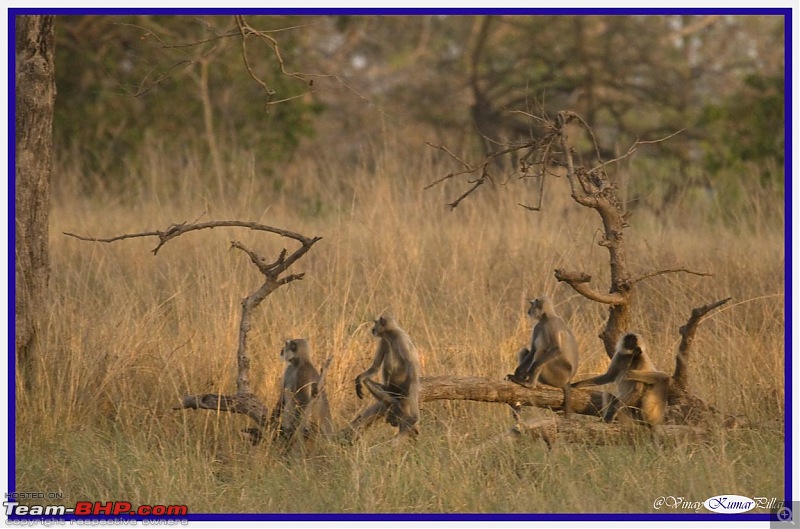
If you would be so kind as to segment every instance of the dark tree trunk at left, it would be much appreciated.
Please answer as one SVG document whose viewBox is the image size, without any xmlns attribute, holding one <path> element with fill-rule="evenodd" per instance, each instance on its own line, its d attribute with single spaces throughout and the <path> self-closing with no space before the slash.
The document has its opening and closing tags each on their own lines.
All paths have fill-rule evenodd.
<svg viewBox="0 0 800 529">
<path fill-rule="evenodd" d="M 16 337 L 15 341 L 17 362 L 27 384 L 31 383 L 38 325 L 45 310 L 49 275 L 48 229 L 49 215 L 49 186 L 51 170 L 53 113 L 55 96 L 54 65 L 55 34 L 54 29 L 55 16 L 18 16 L 15 21 L 16 33 L 16 181 L 16 220 L 15 237 Z"/>
</svg>

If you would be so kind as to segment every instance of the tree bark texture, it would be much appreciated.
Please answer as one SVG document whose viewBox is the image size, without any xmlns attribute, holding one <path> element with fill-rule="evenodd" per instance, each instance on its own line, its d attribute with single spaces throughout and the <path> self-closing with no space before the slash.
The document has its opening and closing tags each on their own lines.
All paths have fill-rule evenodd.
<svg viewBox="0 0 800 529">
<path fill-rule="evenodd" d="M 26 382 L 30 383 L 38 320 L 46 305 L 49 270 L 48 234 L 49 212 L 49 186 L 51 170 L 53 113 L 56 90 L 54 76 L 55 16 L 18 16 L 15 21 L 16 35 L 16 52 L 15 123 L 16 127 L 15 232 L 15 311 L 16 315 L 15 334 L 16 358 Z"/>
<path fill-rule="evenodd" d="M 447 400 L 468 400 L 484 402 L 506 403 L 510 405 L 532 406 L 562 410 L 563 398 L 563 390 L 540 384 L 536 389 L 527 388 L 509 381 L 480 377 L 437 376 L 421 377 L 420 401 Z M 602 392 L 574 388 L 571 395 L 571 411 L 580 414 L 598 416 L 602 408 Z"/>
</svg>

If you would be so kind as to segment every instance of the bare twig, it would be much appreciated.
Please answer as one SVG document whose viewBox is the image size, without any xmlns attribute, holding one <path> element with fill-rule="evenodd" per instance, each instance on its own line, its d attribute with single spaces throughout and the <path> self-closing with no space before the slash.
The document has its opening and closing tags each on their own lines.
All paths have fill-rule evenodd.
<svg viewBox="0 0 800 529">
<path fill-rule="evenodd" d="M 485 179 L 480 177 L 473 185 L 473 186 L 466 191 L 455 200 L 447 205 L 451 208 L 451 210 L 456 208 L 460 203 L 462 201 L 475 191 L 480 186 L 485 183 Z"/>
<path fill-rule="evenodd" d="M 426 142 L 430 146 L 446 153 L 465 168 L 460 171 L 454 171 L 426 185 L 424 189 L 429 189 L 455 176 L 480 173 L 469 188 L 453 201 L 447 204 L 452 209 L 456 208 L 462 201 L 470 195 L 488 180 L 495 183 L 489 171 L 489 166 L 494 160 L 503 156 L 520 150 L 532 148 L 533 142 L 523 142 L 507 146 L 503 149 L 489 153 L 484 157 L 482 161 L 475 165 L 469 164 L 460 158 L 445 147 L 440 145 L 436 145 Z"/>
<path fill-rule="evenodd" d="M 559 114 L 563 114 L 565 124 L 574 120 L 579 122 L 583 128 L 589 135 L 592 141 L 594 147 L 597 160 L 604 166 L 600 151 L 599 145 L 593 130 L 580 115 L 569 111 L 565 111 Z"/>
<path fill-rule="evenodd" d="M 429 142 L 424 142 L 428 145 L 434 148 L 442 151 L 461 164 L 465 168 L 463 171 L 451 172 L 427 185 L 424 189 L 429 189 L 450 178 L 464 174 L 469 174 L 475 171 L 475 169 L 445 147 L 441 145 L 436 145 Z"/>
<path fill-rule="evenodd" d="M 120 240 L 131 238 L 154 236 L 161 236 L 164 232 L 156 231 L 150 231 L 148 232 L 142 232 L 129 234 L 125 234 L 108 238 L 100 238 L 84 236 L 68 232 L 61 232 L 65 235 L 84 241 L 96 242 L 111 243 Z"/>
<path fill-rule="evenodd" d="M 205 29 L 212 31 L 212 36 L 207 38 L 195 40 L 183 43 L 168 43 L 157 33 L 150 29 L 140 25 L 129 23 L 120 22 L 115 24 L 121 26 L 130 27 L 146 32 L 140 37 L 145 40 L 148 36 L 152 36 L 158 43 L 161 48 L 166 49 L 192 48 L 204 44 L 214 42 L 231 37 L 235 37 L 240 32 L 232 30 L 226 33 L 216 33 L 210 25 L 204 24 Z"/>
<path fill-rule="evenodd" d="M 598 199 L 590 195 L 584 182 L 583 173 L 576 168 L 574 164 L 572 148 L 569 144 L 567 135 L 563 127 L 573 116 L 577 118 L 577 115 L 571 112 L 559 112 L 555 132 L 558 134 L 560 146 L 564 154 L 566 169 L 566 175 L 570 185 L 572 199 L 584 206 L 596 209 L 598 205 Z"/>
<path fill-rule="evenodd" d="M 650 272 L 630 280 L 630 284 L 633 285 L 643 280 L 661 275 L 672 273 L 685 273 L 700 276 L 710 277 L 714 275 L 711 273 L 694 271 L 686 268 L 677 268 L 673 269 L 667 269 Z"/>
<path fill-rule="evenodd" d="M 636 152 L 639 145 L 654 144 L 660 143 L 666 141 L 679 134 L 680 134 L 687 129 L 681 129 L 664 137 L 654 140 L 638 140 L 633 143 L 625 154 L 611 160 L 604 162 L 590 170 L 593 172 L 604 168 L 607 166 L 620 161 L 630 156 Z"/>
<path fill-rule="evenodd" d="M 266 106 L 282 103 L 303 97 L 308 94 L 313 92 L 313 90 L 308 90 L 301 94 L 274 101 L 272 99 L 276 92 L 262 79 L 257 75 L 251 65 L 248 57 L 247 38 L 251 35 L 256 37 L 267 43 L 273 54 L 279 66 L 280 71 L 282 75 L 296 79 L 305 83 L 313 75 L 297 72 L 292 72 L 288 71 L 277 40 L 271 36 L 269 31 L 256 30 L 245 21 L 244 16 L 236 15 L 235 20 L 241 36 L 241 47 L 243 62 L 248 73 L 253 80 L 262 87 L 267 96 Z"/>
<path fill-rule="evenodd" d="M 162 72 L 152 81 L 148 84 L 147 82 L 151 75 L 155 70 L 155 68 L 151 69 L 141 81 L 135 93 L 123 87 L 126 92 L 133 97 L 139 97 L 147 93 L 161 83 L 173 77 L 174 73 L 173 71 L 181 67 L 187 68 L 193 65 L 194 61 L 186 59 L 178 61 Z"/>
</svg>

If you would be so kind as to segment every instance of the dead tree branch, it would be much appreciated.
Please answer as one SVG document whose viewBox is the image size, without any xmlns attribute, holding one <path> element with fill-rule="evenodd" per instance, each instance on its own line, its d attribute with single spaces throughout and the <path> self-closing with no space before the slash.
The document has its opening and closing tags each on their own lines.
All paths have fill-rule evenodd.
<svg viewBox="0 0 800 529">
<path fill-rule="evenodd" d="M 598 141 L 589 124 L 579 115 L 570 111 L 562 111 L 557 114 L 555 121 L 540 119 L 545 131 L 543 136 L 516 143 L 511 143 L 484 158 L 480 163 L 472 164 L 463 160 L 444 147 L 434 146 L 456 160 L 463 168 L 433 182 L 428 187 L 438 184 L 457 175 L 477 175 L 469 189 L 448 205 L 453 209 L 485 182 L 489 165 L 495 158 L 517 151 L 526 151 L 520 163 L 527 173 L 529 167 L 538 168 L 534 174 L 544 178 L 549 174 L 545 168 L 550 166 L 562 167 L 569 183 L 572 197 L 578 204 L 596 210 L 602 221 L 603 235 L 598 244 L 609 250 L 610 284 L 607 294 L 587 286 L 591 278 L 588 274 L 560 269 L 555 270 L 555 278 L 560 282 L 565 282 L 577 292 L 589 300 L 609 305 L 609 316 L 601 336 L 607 355 L 612 358 L 618 338 L 628 330 L 630 318 L 630 295 L 632 287 L 638 282 L 650 277 L 671 272 L 666 270 L 649 273 L 633 278 L 627 260 L 624 230 L 628 227 L 623 204 L 618 198 L 616 186 L 606 175 L 606 166 L 634 153 L 639 145 L 665 141 L 675 134 L 655 140 L 637 140 L 623 157 L 606 163 L 601 159 Z M 577 163 L 573 143 L 568 134 L 570 124 L 575 124 L 590 137 L 594 153 L 600 164 L 590 169 Z M 705 274 L 682 268 L 671 270 L 700 275 Z M 522 205 L 528 210 L 537 211 L 541 208 Z"/>
<path fill-rule="evenodd" d="M 673 269 L 667 269 L 650 272 L 634 278 L 629 282 L 633 285 L 643 280 L 661 275 L 672 273 L 685 273 L 693 275 L 708 277 L 712 277 L 714 275 L 711 273 L 694 271 L 686 268 L 677 268 Z"/>
<path fill-rule="evenodd" d="M 439 184 L 456 176 L 465 175 L 477 175 L 477 178 L 471 182 L 471 186 L 453 201 L 447 204 L 451 210 L 456 208 L 463 200 L 469 196 L 488 180 L 494 182 L 490 170 L 490 165 L 494 160 L 515 152 L 526 149 L 531 149 L 530 142 L 519 142 L 514 144 L 508 145 L 501 149 L 487 154 L 479 163 L 472 165 L 467 163 L 444 146 L 432 144 L 426 141 L 426 144 L 449 155 L 453 159 L 461 164 L 465 169 L 449 173 L 425 186 L 424 189 L 429 189 Z"/>
<path fill-rule="evenodd" d="M 157 236 L 160 243 L 151 251 L 155 256 L 163 245 L 167 242 L 179 236 L 192 231 L 222 227 L 241 227 L 256 231 L 263 231 L 275 234 L 280 236 L 297 240 L 303 247 L 312 245 L 322 238 L 309 238 L 294 232 L 253 222 L 233 220 L 219 220 L 200 223 L 190 223 L 172 224 L 164 231 L 159 230 L 127 234 L 106 238 L 89 237 L 66 232 L 62 232 L 66 235 L 85 241 L 109 243 L 130 238 Z"/>
<path fill-rule="evenodd" d="M 563 394 L 562 390 L 545 386 L 540 386 L 534 389 L 526 388 L 510 381 L 490 379 L 483 377 L 432 376 L 421 378 L 420 400 L 424 402 L 438 400 L 467 400 L 485 402 L 505 403 L 510 405 L 533 406 L 562 410 Z M 580 414 L 598 416 L 602 407 L 602 392 L 574 388 L 571 398 L 571 411 Z"/>
<path fill-rule="evenodd" d="M 430 376 L 421 378 L 420 402 L 442 400 L 466 400 L 480 402 L 507 404 L 512 407 L 529 406 L 562 411 L 563 395 L 561 390 L 543 384 L 534 389 L 526 388 L 508 381 L 470 376 Z M 565 441 L 599 444 L 622 444 L 631 442 L 642 428 L 629 428 L 618 423 L 605 423 L 599 419 L 604 410 L 603 392 L 584 389 L 572 389 L 570 409 L 574 414 L 596 418 L 594 422 L 568 420 L 552 418 L 530 424 L 524 423 L 518 424 L 507 434 L 513 437 L 521 433 L 553 442 L 557 437 Z M 696 439 L 703 437 L 709 424 L 720 424 L 727 428 L 735 428 L 743 424 L 739 417 L 725 416 L 718 410 L 693 395 L 685 393 L 679 398 L 673 398 L 673 390 L 670 386 L 670 398 L 665 416 L 666 422 L 661 426 L 663 437 Z"/>
<path fill-rule="evenodd" d="M 596 171 L 623 160 L 633 155 L 637 150 L 639 145 L 657 144 L 666 141 L 679 134 L 685 131 L 685 129 L 681 129 L 664 137 L 654 140 L 638 140 L 634 142 L 625 154 L 611 160 L 603 162 L 590 171 Z"/>
<path fill-rule="evenodd" d="M 730 297 L 692 309 L 691 315 L 686 324 L 679 329 L 679 331 L 682 337 L 676 358 L 676 364 L 671 384 L 671 392 L 677 395 L 684 394 L 688 391 L 688 357 L 689 351 L 692 345 L 697 328 L 701 320 L 706 314 L 730 301 Z"/>
<path fill-rule="evenodd" d="M 614 293 L 604 294 L 587 286 L 587 283 L 591 281 L 591 276 L 585 273 L 572 271 L 566 271 L 562 269 L 556 269 L 554 273 L 556 279 L 560 282 L 565 282 L 576 291 L 588 299 L 600 303 L 611 305 L 618 305 L 625 302 L 624 296 Z"/>
<path fill-rule="evenodd" d="M 171 408 L 174 410 L 189 409 L 203 409 L 207 410 L 228 412 L 246 415 L 252 419 L 262 428 L 266 426 L 269 416 L 268 410 L 255 395 L 251 394 L 221 395 L 213 394 L 205 394 L 201 395 L 187 395 L 182 398 L 182 405 Z"/>
<path fill-rule="evenodd" d="M 221 33 L 216 31 L 211 23 L 201 22 L 204 31 L 211 35 L 186 42 L 169 42 L 160 35 L 161 31 L 157 31 L 137 24 L 121 23 L 119 25 L 132 27 L 143 32 L 141 39 L 152 37 L 161 48 L 167 50 L 197 49 L 197 56 L 182 59 L 154 77 L 155 79 L 148 81 L 154 69 L 141 81 L 138 90 L 133 95 L 137 97 L 145 94 L 164 81 L 172 78 L 180 67 L 188 67 L 200 62 L 207 61 L 212 52 L 220 46 L 226 39 L 240 37 L 242 60 L 248 75 L 259 85 L 266 95 L 265 107 L 303 97 L 314 91 L 309 89 L 297 95 L 273 101 L 273 97 L 278 93 L 256 74 L 248 53 L 248 37 L 254 37 L 266 43 L 279 67 L 281 74 L 304 83 L 310 78 L 323 75 L 288 71 L 278 41 L 271 35 L 296 29 L 303 26 L 286 27 L 272 30 L 260 30 L 253 28 L 240 14 L 234 17 L 235 28 Z"/>
<path fill-rule="evenodd" d="M 190 223 L 172 224 L 167 229 L 127 234 L 106 238 L 90 237 L 64 232 L 64 234 L 84 241 L 109 243 L 121 240 L 140 237 L 158 237 L 159 243 L 152 251 L 155 256 L 162 246 L 172 239 L 189 232 L 220 227 L 237 227 L 266 232 L 295 240 L 301 245 L 290 254 L 285 247 L 274 262 L 268 263 L 266 259 L 237 241 L 231 241 L 231 247 L 244 252 L 265 278 L 261 286 L 243 299 L 237 346 L 237 391 L 235 395 L 225 395 L 209 394 L 183 396 L 182 405 L 174 409 L 205 409 L 244 414 L 254 419 L 261 429 L 267 424 L 267 409 L 250 390 L 250 361 L 247 351 L 247 336 L 251 326 L 250 320 L 252 311 L 269 295 L 281 286 L 303 278 L 304 273 L 281 276 L 288 268 L 308 252 L 321 237 L 310 238 L 295 232 L 258 223 L 233 220 L 219 220 L 200 223 Z"/>
</svg>

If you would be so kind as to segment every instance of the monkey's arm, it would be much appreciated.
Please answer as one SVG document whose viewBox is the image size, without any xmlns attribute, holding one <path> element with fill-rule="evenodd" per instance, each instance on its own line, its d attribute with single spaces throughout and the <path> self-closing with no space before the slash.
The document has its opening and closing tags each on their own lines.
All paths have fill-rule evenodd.
<svg viewBox="0 0 800 529">
<path fill-rule="evenodd" d="M 607 384 L 615 381 L 621 373 L 629 369 L 632 356 L 630 355 L 625 355 L 615 354 L 608 368 L 607 372 L 601 375 L 587 379 L 572 383 L 570 387 L 575 388 L 590 386 L 595 386 Z"/>
<path fill-rule="evenodd" d="M 381 338 L 372 364 L 369 368 L 357 376 L 355 380 L 355 387 L 356 393 L 359 399 L 363 399 L 364 397 L 362 385 L 362 380 L 366 378 L 374 376 L 380 368 L 389 349 L 389 345 L 385 339 Z"/>
<path fill-rule="evenodd" d="M 597 386 L 607 384 L 614 381 L 616 379 L 616 375 L 609 372 L 606 373 L 598 376 L 583 380 L 571 383 L 570 386 L 572 388 L 578 388 L 590 386 Z"/>
<path fill-rule="evenodd" d="M 505 379 L 521 385 L 525 385 L 526 381 L 529 377 L 529 374 L 532 370 L 534 354 L 529 348 L 522 348 L 518 354 L 518 365 L 513 374 L 506 375 Z"/>
<path fill-rule="evenodd" d="M 575 382 L 569 385 L 573 388 L 577 388 L 591 386 L 597 386 L 607 384 L 613 382 L 617 379 L 619 373 L 622 366 L 620 364 L 616 356 L 612 361 L 606 373 L 587 379 Z"/>
</svg>

